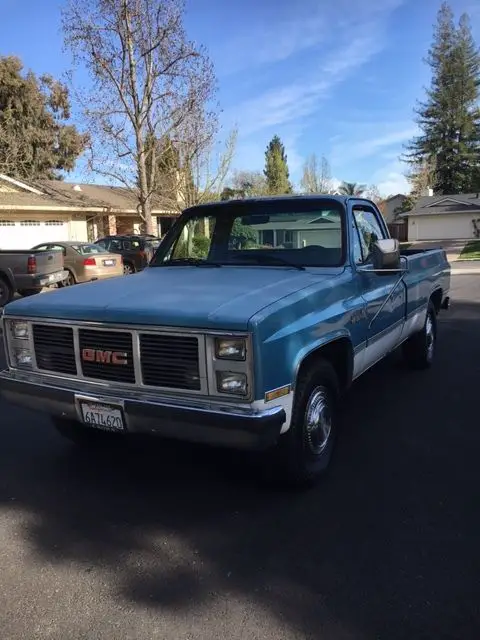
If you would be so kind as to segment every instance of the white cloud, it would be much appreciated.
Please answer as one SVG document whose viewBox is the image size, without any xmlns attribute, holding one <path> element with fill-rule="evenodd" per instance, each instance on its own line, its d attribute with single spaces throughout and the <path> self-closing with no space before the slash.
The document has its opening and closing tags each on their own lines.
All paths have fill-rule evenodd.
<svg viewBox="0 0 480 640">
<path fill-rule="evenodd" d="M 332 144 L 331 157 L 332 164 L 345 164 L 380 155 L 385 159 L 396 157 L 401 153 L 401 145 L 417 134 L 418 130 L 416 126 L 406 123 L 390 125 L 373 123 L 359 128 L 362 137 L 358 137 L 358 129 L 356 137 L 349 134 L 331 139 Z M 391 150 L 392 146 L 396 149 Z M 384 132 L 380 133 L 383 128 Z"/>
<path fill-rule="evenodd" d="M 400 160 L 396 160 L 373 173 L 371 183 L 376 184 L 381 195 L 385 197 L 399 193 L 405 194 L 410 192 L 410 186 L 404 174 L 407 167 Z"/>
<path fill-rule="evenodd" d="M 296 54 L 309 49 L 321 43 L 325 36 L 325 15 L 315 15 L 290 17 L 271 26 L 259 25 L 245 33 L 229 38 L 226 43 L 222 43 L 221 52 L 216 67 L 219 75 L 224 77 L 238 72 L 265 64 L 280 62 Z"/>
<path fill-rule="evenodd" d="M 323 3 L 316 0 L 303 0 L 297 5 L 292 3 L 283 7 L 275 6 L 275 10 L 267 17 L 263 12 L 263 18 L 257 18 L 257 24 L 250 25 L 243 33 L 235 29 L 235 35 L 224 31 L 218 47 L 216 68 L 220 75 L 224 77 L 245 70 L 252 71 L 255 67 L 284 61 L 297 54 L 315 48 L 329 40 L 338 44 L 339 34 L 345 34 L 353 29 L 355 33 L 360 33 L 372 25 L 376 25 L 407 0 L 365 0 L 357 5 L 350 0 L 337 0 L 331 3 Z M 279 10 L 281 14 L 278 19 Z"/>
<path fill-rule="evenodd" d="M 353 23 L 353 18 L 344 19 L 342 11 L 348 9 L 341 0 L 334 5 L 337 16 L 328 26 L 328 34 L 332 40 L 324 49 L 329 52 L 319 51 L 305 63 L 307 67 L 300 80 L 275 87 L 252 99 L 247 100 L 227 109 L 225 116 L 226 122 L 238 122 L 241 137 L 245 137 L 266 128 L 273 128 L 302 119 L 316 111 L 321 100 L 326 98 L 336 86 L 362 67 L 384 48 L 385 42 L 386 21 L 392 12 L 404 0 L 370 0 L 365 9 L 362 4 L 363 17 L 358 16 L 354 34 L 360 34 L 352 37 L 348 27 Z"/>
</svg>

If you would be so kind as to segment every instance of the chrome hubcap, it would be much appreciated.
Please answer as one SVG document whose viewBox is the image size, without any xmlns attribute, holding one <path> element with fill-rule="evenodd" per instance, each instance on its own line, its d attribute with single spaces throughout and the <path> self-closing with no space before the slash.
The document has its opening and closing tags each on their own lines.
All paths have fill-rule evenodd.
<svg viewBox="0 0 480 640">
<path fill-rule="evenodd" d="M 425 328 L 426 340 L 427 352 L 427 356 L 429 360 L 433 357 L 434 347 L 434 327 L 432 318 L 430 313 L 427 316 Z"/>
<path fill-rule="evenodd" d="M 318 456 L 323 452 L 327 445 L 331 434 L 332 426 L 332 418 L 329 403 L 329 398 L 328 391 L 323 387 L 316 387 L 313 391 L 310 397 L 306 408 L 305 419 L 305 425 L 306 439 L 310 449 L 313 454 Z"/>
</svg>

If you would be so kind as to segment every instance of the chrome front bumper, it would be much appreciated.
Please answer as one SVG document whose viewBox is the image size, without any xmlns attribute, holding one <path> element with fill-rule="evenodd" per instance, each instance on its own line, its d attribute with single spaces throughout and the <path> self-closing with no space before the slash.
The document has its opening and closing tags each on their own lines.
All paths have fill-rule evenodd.
<svg viewBox="0 0 480 640">
<path fill-rule="evenodd" d="M 259 450 L 275 445 L 286 417 L 284 409 L 278 406 L 259 411 L 250 406 L 228 405 L 215 401 L 195 399 L 187 400 L 164 396 L 158 394 L 116 389 L 108 385 L 76 380 L 67 380 L 53 376 L 17 371 L 0 371 L 0 396 L 10 403 L 68 420 L 79 421 L 78 397 L 86 397 L 97 402 L 120 404 L 123 408 L 128 433 L 144 433 L 183 440 L 241 449 Z"/>
</svg>

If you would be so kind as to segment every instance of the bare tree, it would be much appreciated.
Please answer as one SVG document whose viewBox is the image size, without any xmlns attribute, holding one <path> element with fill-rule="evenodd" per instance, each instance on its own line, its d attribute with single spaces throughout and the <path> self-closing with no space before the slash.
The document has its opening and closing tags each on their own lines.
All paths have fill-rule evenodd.
<svg viewBox="0 0 480 640">
<path fill-rule="evenodd" d="M 138 210 L 149 233 L 153 233 L 152 202 L 157 186 L 158 145 L 151 142 L 169 137 L 180 142 L 179 147 L 191 149 L 185 156 L 191 158 L 193 139 L 197 158 L 211 145 L 218 128 L 218 117 L 214 109 L 208 110 L 216 93 L 216 83 L 212 64 L 203 50 L 187 40 L 183 24 L 184 0 L 68 0 L 63 15 L 63 26 L 66 46 L 73 52 L 75 64 L 82 63 L 90 74 L 92 83 L 90 91 L 78 93 L 92 140 L 89 163 L 91 169 L 136 191 L 139 203 Z"/>
<path fill-rule="evenodd" d="M 370 184 L 363 195 L 363 197 L 365 197 L 377 204 L 378 204 L 382 201 L 382 197 L 378 188 L 376 184 Z"/>
<path fill-rule="evenodd" d="M 417 198 L 427 191 L 427 189 L 432 188 L 435 183 L 436 162 L 434 157 L 428 159 L 426 158 L 412 166 L 406 177 L 411 187 L 411 192 L 413 197 Z"/>
<path fill-rule="evenodd" d="M 234 171 L 230 182 L 232 187 L 235 191 L 244 193 L 246 197 L 267 195 L 267 183 L 264 174 L 260 171 L 237 170 Z"/>
<path fill-rule="evenodd" d="M 187 207 L 219 199 L 224 183 L 229 172 L 236 148 L 237 132 L 235 128 L 227 137 L 222 148 L 213 138 L 205 144 L 198 144 L 202 141 L 201 130 L 197 132 L 197 136 L 190 139 L 186 136 L 181 139 L 179 144 L 180 170 L 176 172 L 177 178 L 176 190 L 178 195 L 176 202 L 171 203 L 172 208 L 176 205 L 180 208 Z"/>
<path fill-rule="evenodd" d="M 304 193 L 315 193 L 326 194 L 331 193 L 333 187 L 330 166 L 328 160 L 323 156 L 318 160 L 316 154 L 313 154 L 308 157 L 303 166 L 303 173 L 301 181 L 301 186 Z"/>
</svg>

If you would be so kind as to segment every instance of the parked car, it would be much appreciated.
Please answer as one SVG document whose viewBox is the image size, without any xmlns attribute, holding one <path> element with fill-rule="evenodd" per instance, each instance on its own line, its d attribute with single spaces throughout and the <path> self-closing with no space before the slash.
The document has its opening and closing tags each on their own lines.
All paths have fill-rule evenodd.
<svg viewBox="0 0 480 640">
<path fill-rule="evenodd" d="M 9 370 L 0 373 L 0 393 L 6 400 L 50 415 L 60 434 L 82 446 L 94 447 L 106 439 L 141 432 L 185 440 L 264 452 L 263 461 L 276 470 L 282 483 L 303 486 L 311 484 L 328 468 L 338 428 L 338 409 L 353 381 L 399 346 L 409 368 L 428 369 L 434 361 L 438 333 L 437 314 L 449 306 L 450 266 L 442 249 L 400 251 L 398 240 L 391 239 L 385 221 L 373 201 L 345 196 L 302 196 L 229 201 L 188 208 L 165 237 L 148 268 L 132 278 L 95 283 L 80 290 L 66 289 L 27 301 L 15 301 L 6 308 L 3 320 Z M 196 243 L 189 241 L 189 233 L 193 228 L 213 231 Z M 356 426 L 368 427 L 368 412 L 358 416 Z"/>
<path fill-rule="evenodd" d="M 146 267 L 153 256 L 156 249 L 160 243 L 160 239 L 153 236 L 141 235 L 117 235 L 113 236 L 106 236 L 98 240 L 94 243 L 113 253 L 119 254 L 123 257 L 124 270 L 125 276 L 142 270 Z"/>
<path fill-rule="evenodd" d="M 61 251 L 63 255 L 65 268 L 68 272 L 68 278 L 61 284 L 64 286 L 70 286 L 75 284 L 121 276 L 123 275 L 123 262 L 122 257 L 117 254 L 110 253 L 100 246 L 90 243 L 72 241 L 70 242 L 59 242 L 48 244 L 43 243 L 33 248 L 37 251 Z"/>
<path fill-rule="evenodd" d="M 57 252 L 41 252 L 34 250 L 5 250 L 0 252 L 0 308 L 9 303 L 16 293 L 27 295 L 37 293 L 46 287 L 50 287 L 62 282 L 68 277 L 68 272 L 64 270 L 63 256 Z"/>
</svg>

